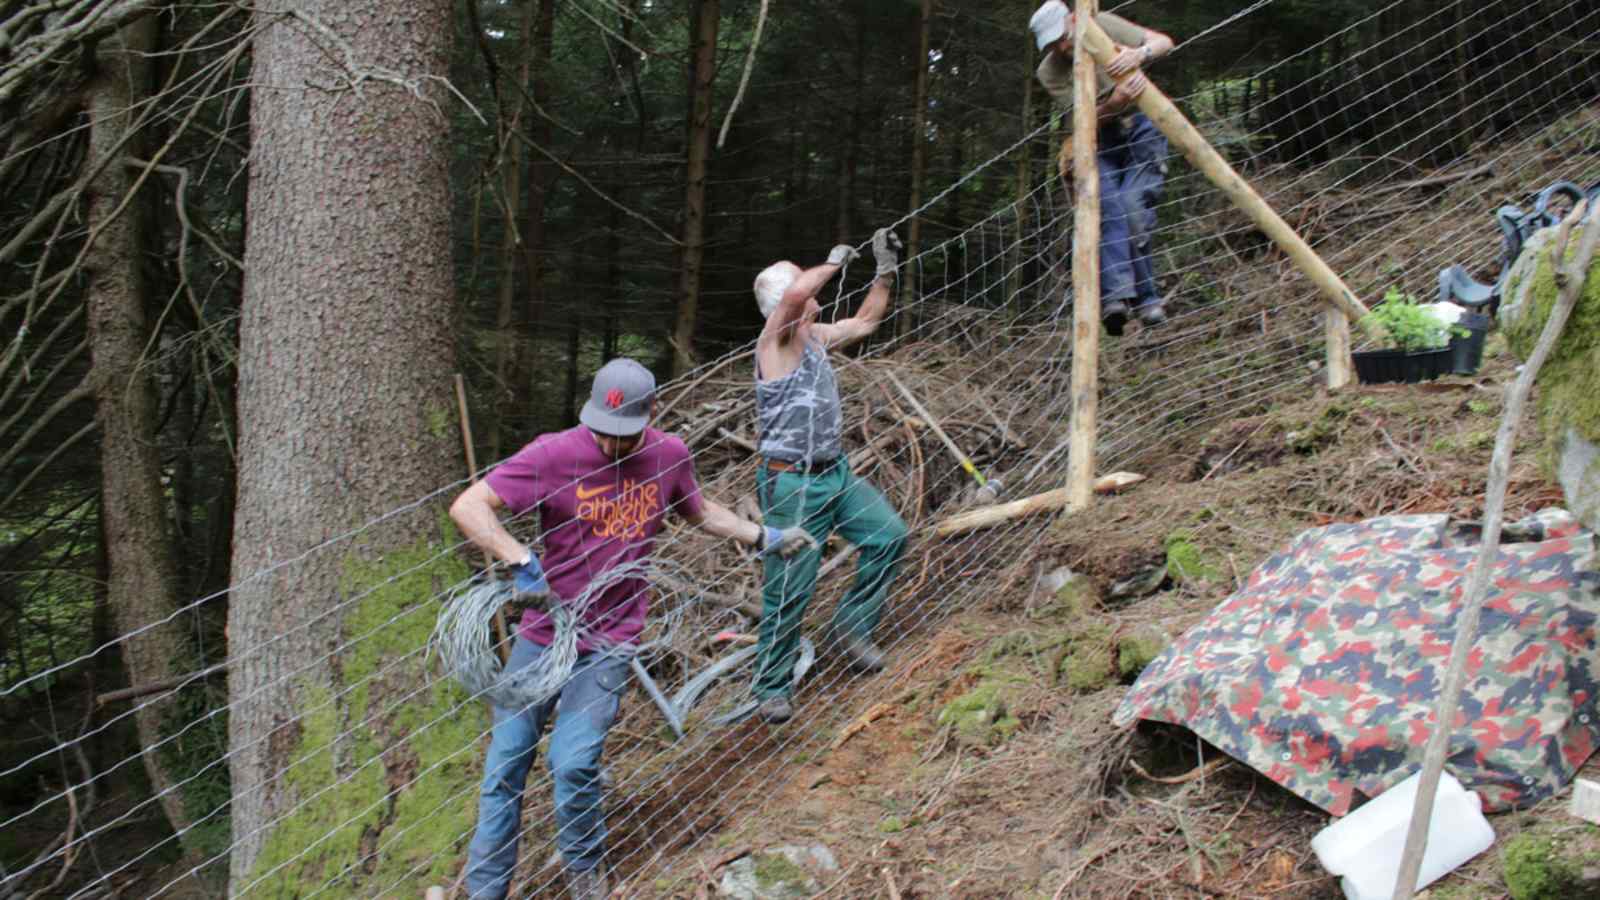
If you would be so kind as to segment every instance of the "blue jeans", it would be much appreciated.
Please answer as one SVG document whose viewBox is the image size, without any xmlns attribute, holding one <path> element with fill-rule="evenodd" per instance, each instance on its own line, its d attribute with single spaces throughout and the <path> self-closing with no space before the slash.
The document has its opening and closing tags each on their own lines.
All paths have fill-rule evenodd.
<svg viewBox="0 0 1600 900">
<path fill-rule="evenodd" d="M 521 710 L 494 706 L 492 736 L 485 762 L 476 829 L 469 847 L 466 880 L 467 895 L 474 900 L 502 900 L 507 896 L 517 857 L 521 826 L 522 794 L 541 734 L 560 704 L 549 746 L 548 763 L 553 777 L 558 846 L 569 870 L 588 871 L 600 862 L 606 834 L 601 800 L 600 763 L 605 737 L 616 717 L 628 674 L 626 659 L 593 652 L 580 657 L 572 675 L 556 698 Z M 544 648 L 518 636 L 507 665 L 512 670 L 537 661 Z"/>
<path fill-rule="evenodd" d="M 1120 300 L 1138 308 L 1161 300 L 1156 286 L 1151 246 L 1167 168 L 1168 144 L 1164 136 L 1143 113 L 1134 113 L 1126 126 L 1118 119 L 1103 125 L 1099 131 L 1097 161 L 1101 193 L 1101 238 L 1100 257 L 1102 301 Z"/>
</svg>

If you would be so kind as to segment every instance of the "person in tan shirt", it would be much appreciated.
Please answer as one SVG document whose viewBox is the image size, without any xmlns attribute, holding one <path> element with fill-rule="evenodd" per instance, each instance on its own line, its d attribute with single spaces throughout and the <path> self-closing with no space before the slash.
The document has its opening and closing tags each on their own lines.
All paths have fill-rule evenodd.
<svg viewBox="0 0 1600 900">
<path fill-rule="evenodd" d="M 1151 245 L 1167 168 L 1168 146 L 1164 135 L 1133 105 L 1148 83 L 1141 67 L 1169 54 L 1175 45 L 1171 37 L 1112 13 L 1101 12 L 1094 19 L 1119 48 L 1109 66 L 1097 67 L 1097 162 L 1101 193 L 1101 315 L 1108 333 L 1119 336 L 1129 315 L 1134 314 L 1148 327 L 1166 322 L 1165 306 L 1157 287 Z M 1069 111 L 1074 103 L 1072 68 L 1074 15 L 1063 0 L 1048 0 L 1035 11 L 1029 23 L 1039 49 L 1046 52 L 1035 74 L 1040 84 Z"/>
</svg>

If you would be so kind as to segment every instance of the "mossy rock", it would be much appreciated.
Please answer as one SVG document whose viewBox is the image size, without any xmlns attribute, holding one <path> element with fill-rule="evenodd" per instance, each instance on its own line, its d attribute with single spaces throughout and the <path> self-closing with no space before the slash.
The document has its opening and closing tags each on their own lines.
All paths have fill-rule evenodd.
<svg viewBox="0 0 1600 900">
<path fill-rule="evenodd" d="M 1543 460 L 1547 472 L 1559 480 L 1567 496 L 1567 506 L 1590 528 L 1600 527 L 1600 254 L 1590 268 L 1582 293 L 1560 337 L 1542 367 L 1537 379 L 1539 420 L 1549 451 Z M 1530 237 L 1508 276 L 1500 320 L 1510 351 L 1524 361 L 1532 352 L 1554 306 L 1558 291 L 1549 251 L 1556 230 L 1547 228 Z M 1575 231 L 1567 251 L 1570 258 L 1577 243 Z"/>
<path fill-rule="evenodd" d="M 952 727 L 958 741 L 969 746 L 986 747 L 1002 743 L 1012 735 L 1020 725 L 1019 721 L 1008 713 L 1006 703 L 999 684 L 992 680 L 982 682 L 971 690 L 949 702 L 939 713 L 938 724 Z"/>
<path fill-rule="evenodd" d="M 755 874 L 757 883 L 767 890 L 780 890 L 791 887 L 800 890 L 806 890 L 810 883 L 810 877 L 802 868 L 784 856 L 776 853 L 762 853 L 755 857 Z"/>
<path fill-rule="evenodd" d="M 1093 580 L 1087 575 L 1075 574 L 1054 593 L 1055 602 L 1052 612 L 1065 616 L 1076 617 L 1091 614 L 1099 605 L 1099 591 Z"/>
<path fill-rule="evenodd" d="M 1132 683 L 1143 670 L 1165 650 L 1169 642 L 1166 635 L 1154 629 L 1142 629 L 1135 634 L 1124 636 L 1118 643 L 1117 670 L 1123 683 Z"/>
<path fill-rule="evenodd" d="M 1075 691 L 1089 692 L 1101 689 L 1112 682 L 1111 647 L 1083 643 L 1074 646 L 1073 651 L 1063 661 L 1062 671 L 1067 688 Z"/>
<path fill-rule="evenodd" d="M 1092 579 L 1063 566 L 1038 577 L 1034 596 L 1027 609 L 1028 618 L 1037 620 L 1049 618 L 1073 619 L 1091 614 L 1099 607 L 1100 601 L 1099 591 Z"/>
</svg>

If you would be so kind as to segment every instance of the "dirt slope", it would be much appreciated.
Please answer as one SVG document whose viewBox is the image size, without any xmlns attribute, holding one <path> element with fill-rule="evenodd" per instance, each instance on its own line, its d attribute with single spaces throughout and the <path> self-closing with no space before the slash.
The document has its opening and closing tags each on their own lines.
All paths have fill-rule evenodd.
<svg viewBox="0 0 1600 900">
<path fill-rule="evenodd" d="M 731 857 L 787 844 L 825 844 L 837 857 L 841 870 L 816 882 L 836 897 L 1314 897 L 1339 895 L 1310 854 L 1309 840 L 1327 816 L 1176 728 L 1146 726 L 1119 733 L 1108 719 L 1132 674 L 1118 672 L 1119 655 L 1138 638 L 1175 635 L 1210 611 L 1248 571 L 1294 534 L 1313 525 L 1400 512 L 1444 512 L 1468 518 L 1481 514 L 1487 466 L 1501 410 L 1501 386 L 1514 373 L 1493 339 L 1484 373 L 1420 386 L 1365 387 L 1285 405 L 1221 426 L 1192 445 L 1175 448 L 1149 482 L 1052 528 L 1049 538 L 1003 566 L 1009 586 L 903 644 L 872 705 L 839 703 L 864 712 L 854 724 L 842 719 L 808 726 L 827 730 L 801 764 L 773 766 L 774 793 L 729 815 L 681 855 L 637 872 L 631 884 L 647 895 L 688 897 L 714 891 L 710 880 Z M 1538 473 L 1539 438 L 1526 426 L 1520 433 L 1507 513 L 1511 518 L 1559 502 L 1559 491 Z M 1504 893 L 1497 850 L 1451 878 L 1449 896 L 1499 896 Z M 1092 587 L 1068 603 L 1031 588 L 1036 574 L 1062 565 L 1087 576 Z M 1105 600 L 1112 586 L 1177 558 L 1157 590 L 1132 600 Z M 1556 814 L 1537 811 L 1496 817 L 1501 847 L 1510 835 Z M 766 727 L 751 725 L 746 738 L 757 741 Z"/>
</svg>

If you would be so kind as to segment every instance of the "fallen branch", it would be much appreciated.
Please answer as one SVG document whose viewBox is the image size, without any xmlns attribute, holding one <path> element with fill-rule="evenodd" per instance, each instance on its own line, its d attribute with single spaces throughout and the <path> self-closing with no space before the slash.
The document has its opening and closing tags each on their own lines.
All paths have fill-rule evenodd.
<svg viewBox="0 0 1600 900">
<path fill-rule="evenodd" d="M 754 454 L 759 452 L 757 445 L 741 435 L 735 433 L 724 427 L 719 427 L 717 430 L 718 435 L 723 439 Z"/>
<path fill-rule="evenodd" d="M 753 356 L 753 351 L 733 354 L 710 366 L 703 373 L 693 380 L 681 386 L 675 384 L 666 386 L 661 393 L 674 390 L 675 394 L 671 400 L 663 404 L 654 419 L 662 423 L 680 400 L 693 394 L 695 388 L 732 363 Z"/>
<path fill-rule="evenodd" d="M 1492 174 L 1495 165 L 1491 162 L 1472 168 L 1457 172 L 1426 177 L 1411 181 L 1366 191 L 1364 193 L 1367 198 L 1375 196 L 1426 187 L 1432 187 Z"/>
<path fill-rule="evenodd" d="M 1224 756 L 1216 759 L 1202 766 L 1198 766 L 1190 771 L 1179 776 L 1154 776 L 1132 759 L 1127 759 L 1126 764 L 1142 777 L 1152 782 L 1171 785 L 1182 784 L 1206 777 L 1231 762 L 1231 758 Z"/>
<path fill-rule="evenodd" d="M 1061 509 L 1067 504 L 1067 488 L 1061 488 L 1006 503 L 993 505 L 951 517 L 933 526 L 935 536 L 943 537 L 989 527 L 1018 518 Z M 1094 481 L 1093 490 L 1095 494 L 1109 494 L 1146 480 L 1146 476 L 1127 472 L 1118 472 L 1102 476 Z"/>
<path fill-rule="evenodd" d="M 894 707 L 888 703 L 876 703 L 861 716 L 845 728 L 831 746 L 829 751 L 837 751 L 854 735 L 866 729 L 871 723 L 892 711 Z"/>
<path fill-rule="evenodd" d="M 760 619 L 762 612 L 760 604 L 746 596 L 723 594 L 704 590 L 698 585 L 667 576 L 662 576 L 657 579 L 660 584 L 673 590 L 699 598 L 719 606 L 735 610 L 755 619 Z"/>
<path fill-rule="evenodd" d="M 180 688 L 193 681 L 226 671 L 229 664 L 225 661 L 198 671 L 158 681 L 116 690 L 98 695 L 94 704 L 98 707 L 151 694 Z"/>
</svg>

